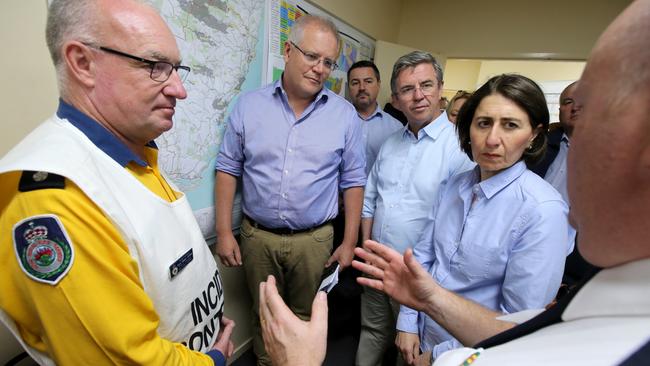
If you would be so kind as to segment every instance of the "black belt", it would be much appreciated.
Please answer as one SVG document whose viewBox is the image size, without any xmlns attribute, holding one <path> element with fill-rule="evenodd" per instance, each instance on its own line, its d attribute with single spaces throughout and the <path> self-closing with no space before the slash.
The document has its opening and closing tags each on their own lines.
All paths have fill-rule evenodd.
<svg viewBox="0 0 650 366">
<path fill-rule="evenodd" d="M 262 225 L 257 222 L 245 214 L 245 218 L 249 221 L 250 225 L 258 229 L 278 235 L 291 235 L 303 233 L 313 231 L 331 223 L 332 220 L 329 220 L 320 225 L 310 228 L 302 229 L 280 228 L 269 228 Z"/>
</svg>

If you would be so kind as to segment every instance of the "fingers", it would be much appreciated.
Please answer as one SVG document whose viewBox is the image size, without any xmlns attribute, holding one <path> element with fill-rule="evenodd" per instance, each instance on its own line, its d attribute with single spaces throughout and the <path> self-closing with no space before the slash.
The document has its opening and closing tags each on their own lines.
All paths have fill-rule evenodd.
<svg viewBox="0 0 650 366">
<path fill-rule="evenodd" d="M 231 340 L 228 345 L 227 353 L 226 357 L 229 358 L 234 354 L 234 344 Z"/>
<path fill-rule="evenodd" d="M 384 290 L 383 282 L 380 280 L 363 277 L 357 277 L 357 282 L 362 285 L 368 287 L 378 290 L 383 292 Z M 353 265 L 354 267 L 354 262 Z"/>
<path fill-rule="evenodd" d="M 221 261 L 225 266 L 230 267 L 238 266 L 242 265 L 241 256 L 238 248 L 236 250 L 229 254 L 225 255 L 221 255 L 220 258 Z"/>
<path fill-rule="evenodd" d="M 385 245 L 372 240 L 368 240 L 363 243 L 364 248 L 371 251 L 375 253 L 382 258 L 387 262 L 400 258 L 401 254 L 395 250 Z"/>
<path fill-rule="evenodd" d="M 328 305 L 326 293 L 322 291 L 319 291 L 313 301 L 312 306 L 312 311 L 310 323 L 316 328 L 318 334 L 327 334 L 328 314 Z"/>
<path fill-rule="evenodd" d="M 281 296 L 280 296 L 276 286 L 275 278 L 270 274 L 267 279 L 267 282 L 265 290 L 266 294 L 265 299 L 266 307 L 269 317 L 270 315 L 269 321 L 283 319 L 283 318 L 287 319 L 295 316 L 285 303 Z"/>
<path fill-rule="evenodd" d="M 213 348 L 217 350 L 221 353 L 228 358 L 229 356 L 229 349 L 232 343 L 230 339 L 235 325 L 234 321 L 223 316 L 221 324 L 222 326 L 219 331 L 219 334 Z"/>
<path fill-rule="evenodd" d="M 429 277 L 428 273 L 424 269 L 421 265 L 417 260 L 413 254 L 413 250 L 410 248 L 405 251 L 404 257 L 404 261 L 409 271 L 417 277 L 424 276 L 422 275 Z"/>
<path fill-rule="evenodd" d="M 384 274 L 383 270 L 380 269 L 371 264 L 365 263 L 355 260 L 352 263 L 353 268 L 354 268 L 366 274 L 375 278 L 382 279 Z"/>
<path fill-rule="evenodd" d="M 330 257 L 325 264 L 325 268 L 326 268 L 333 264 L 333 263 L 337 261 L 337 255 L 336 250 L 331 257 L 330 255 Z"/>
<path fill-rule="evenodd" d="M 221 322 L 221 326 L 224 327 L 233 327 L 233 329 L 236 324 L 235 324 L 234 320 L 231 319 L 224 316 L 222 316 Z"/>
<path fill-rule="evenodd" d="M 232 255 L 233 262 L 235 266 L 241 266 L 242 264 L 240 249 L 238 245 L 234 247 L 234 249 Z"/>
<path fill-rule="evenodd" d="M 375 253 L 367 249 L 355 248 L 354 253 L 362 259 L 367 263 L 376 267 L 382 270 L 386 268 L 388 264 L 383 258 L 379 256 Z M 366 243 L 371 242 L 367 241 Z"/>
<path fill-rule="evenodd" d="M 239 246 L 236 241 L 234 237 L 232 235 L 228 236 L 219 237 L 217 243 L 216 251 L 222 264 L 227 267 L 238 266 L 242 265 L 241 255 Z"/>
<path fill-rule="evenodd" d="M 411 353 L 410 357 L 411 359 L 410 363 L 414 363 L 415 362 L 417 357 L 419 354 L 419 341 L 417 341 L 413 343 L 413 348 L 411 349 Z"/>
</svg>

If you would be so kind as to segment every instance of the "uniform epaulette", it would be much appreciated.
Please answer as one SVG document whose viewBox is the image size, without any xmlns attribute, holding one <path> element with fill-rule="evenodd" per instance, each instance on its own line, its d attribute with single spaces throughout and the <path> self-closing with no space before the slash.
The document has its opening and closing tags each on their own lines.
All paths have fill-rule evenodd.
<svg viewBox="0 0 650 366">
<path fill-rule="evenodd" d="M 25 192 L 42 189 L 61 189 L 65 188 L 65 177 L 55 174 L 42 171 L 23 171 L 19 184 L 18 190 L 21 192 Z"/>
</svg>

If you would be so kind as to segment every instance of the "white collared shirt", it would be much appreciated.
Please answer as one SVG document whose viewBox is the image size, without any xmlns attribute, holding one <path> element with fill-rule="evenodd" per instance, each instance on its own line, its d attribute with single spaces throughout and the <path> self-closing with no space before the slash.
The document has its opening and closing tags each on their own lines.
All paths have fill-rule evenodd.
<svg viewBox="0 0 650 366">
<path fill-rule="evenodd" d="M 459 365 L 474 353 L 479 352 L 478 356 L 471 366 L 500 365 L 614 365 L 622 362 L 650 339 L 650 263 L 650 259 L 645 259 L 601 271 L 578 292 L 562 315 L 563 322 L 546 327 L 524 337 L 487 349 L 462 348 L 445 353 L 436 360 L 433 366 Z"/>
</svg>

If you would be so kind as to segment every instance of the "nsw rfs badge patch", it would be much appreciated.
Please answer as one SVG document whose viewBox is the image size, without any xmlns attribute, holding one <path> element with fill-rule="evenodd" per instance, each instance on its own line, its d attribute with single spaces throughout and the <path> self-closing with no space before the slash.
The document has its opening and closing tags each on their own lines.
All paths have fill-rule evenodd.
<svg viewBox="0 0 650 366">
<path fill-rule="evenodd" d="M 70 240 L 60 220 L 54 215 L 40 215 L 27 218 L 16 224 L 13 231 L 14 247 L 18 261 L 23 271 L 34 280 L 52 285 L 56 285 L 65 275 L 71 267 L 74 257 L 74 250 Z"/>
</svg>

